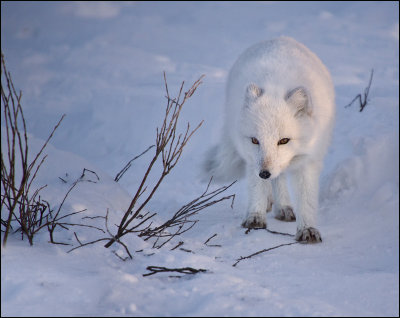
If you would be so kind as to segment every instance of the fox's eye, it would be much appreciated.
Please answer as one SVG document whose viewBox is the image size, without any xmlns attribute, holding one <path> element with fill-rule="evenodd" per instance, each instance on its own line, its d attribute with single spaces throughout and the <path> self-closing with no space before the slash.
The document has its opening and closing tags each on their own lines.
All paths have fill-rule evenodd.
<svg viewBox="0 0 400 318">
<path fill-rule="evenodd" d="M 278 145 L 282 145 L 286 144 L 291 140 L 288 138 L 284 138 L 280 140 L 279 139 Z"/>
<path fill-rule="evenodd" d="M 254 137 L 252 137 L 251 140 L 253 144 L 257 144 L 258 146 L 259 142 L 258 139 Z"/>
</svg>

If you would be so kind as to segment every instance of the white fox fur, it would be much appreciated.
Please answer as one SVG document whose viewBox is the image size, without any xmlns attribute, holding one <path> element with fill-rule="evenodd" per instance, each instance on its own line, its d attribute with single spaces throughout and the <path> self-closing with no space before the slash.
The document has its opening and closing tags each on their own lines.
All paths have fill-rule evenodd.
<svg viewBox="0 0 400 318">
<path fill-rule="evenodd" d="M 266 211 L 270 209 L 273 200 L 275 218 L 290 221 L 297 219 L 297 230 L 296 239 L 300 241 L 315 242 L 322 241 L 319 232 L 316 228 L 316 215 L 318 208 L 319 177 L 324 157 L 329 145 L 335 114 L 334 90 L 330 74 L 318 57 L 303 45 L 288 37 L 281 37 L 274 40 L 262 42 L 247 49 L 237 60 L 230 71 L 227 84 L 224 126 L 220 143 L 209 151 L 204 165 L 205 169 L 215 180 L 223 182 L 238 179 L 245 175 L 248 183 L 249 203 L 246 217 L 242 225 L 248 228 L 266 227 Z M 286 183 L 286 173 L 291 173 L 295 197 L 294 205 L 292 205 Z"/>
</svg>

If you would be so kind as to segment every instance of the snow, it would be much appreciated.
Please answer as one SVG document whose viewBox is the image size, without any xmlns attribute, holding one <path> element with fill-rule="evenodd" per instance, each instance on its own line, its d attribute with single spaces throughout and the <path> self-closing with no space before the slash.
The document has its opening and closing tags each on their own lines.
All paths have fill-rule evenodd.
<svg viewBox="0 0 400 318">
<path fill-rule="evenodd" d="M 48 184 L 42 195 L 57 208 L 66 192 L 85 168 L 96 172 L 100 179 L 97 183 L 81 182 L 73 189 L 63 207 L 63 214 L 87 208 L 84 215 L 75 215 L 72 220 L 103 226 L 103 220 L 81 220 L 82 216 L 104 216 L 109 209 L 110 224 L 116 223 L 130 202 L 151 156 L 150 152 L 139 159 L 117 184 L 112 180 L 128 161 L 154 143 L 156 129 L 162 119 L 165 103 L 162 72 L 166 71 L 170 92 L 176 93 L 184 79 L 186 90 L 202 74 L 206 75 L 204 82 L 184 107 L 181 122 L 190 122 L 193 127 L 204 118 L 204 124 L 189 142 L 178 165 L 165 180 L 147 209 L 158 213 L 155 222 L 160 222 L 204 191 L 207 184 L 200 182 L 200 164 L 207 149 L 217 142 L 220 133 L 226 75 L 239 54 L 254 43 L 282 35 L 290 36 L 303 43 L 318 55 L 332 73 L 336 91 L 337 116 L 334 134 L 321 179 L 319 227 L 324 242 L 314 245 L 293 244 L 274 249 L 233 265 L 239 258 L 270 247 L 293 242 L 293 237 L 273 234 L 264 230 L 246 232 L 240 225 L 245 213 L 247 196 L 245 181 L 238 182 L 226 192 L 236 194 L 233 210 L 227 200 L 200 212 L 195 227 L 162 249 L 152 249 L 152 245 L 133 235 L 122 238 L 133 254 L 133 260 L 122 261 L 113 252 L 125 258 L 126 253 L 120 244 L 106 249 L 99 243 L 67 253 L 71 246 L 49 244 L 47 232 L 37 234 L 32 247 L 18 234 L 12 235 L 1 252 L 1 316 L 8 316 L 325 316 L 399 316 L 399 8 L 397 2 L 119 2 L 99 3 L 71 2 L 1 2 L 1 46 L 16 87 L 23 91 L 23 105 L 27 122 L 32 153 L 38 150 L 62 114 L 67 115 L 46 150 L 48 156 L 36 180 L 36 186 Z M 98 230 L 86 228 L 75 228 L 68 231 L 60 229 L 55 235 L 57 240 L 77 245 L 73 230 L 83 242 L 102 237 Z M 144 277 L 147 266 L 204 268 L 207 272 L 175 278 L 166 273 Z M 360 114 L 357 104 L 344 108 L 367 85 L 372 67 L 374 71 L 369 103 Z M 268 215 L 268 229 L 295 234 L 295 224 L 281 222 Z M 171 250 L 181 239 L 189 252 L 179 249 Z M 84 179 L 98 181 L 90 171 Z M 208 245 L 203 243 L 214 234 Z"/>
</svg>

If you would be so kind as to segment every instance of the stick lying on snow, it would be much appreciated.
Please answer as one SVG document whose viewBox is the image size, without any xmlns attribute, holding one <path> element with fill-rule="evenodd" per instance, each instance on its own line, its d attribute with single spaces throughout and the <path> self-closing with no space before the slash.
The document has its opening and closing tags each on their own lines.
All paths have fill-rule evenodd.
<svg viewBox="0 0 400 318">
<path fill-rule="evenodd" d="M 195 269 L 191 267 L 175 268 L 169 268 L 157 266 L 148 266 L 146 269 L 152 272 L 144 274 L 142 275 L 145 276 L 149 276 L 157 273 L 164 272 L 176 272 L 186 274 L 195 274 L 201 272 L 207 272 L 207 270 L 205 269 Z M 178 276 L 176 277 L 180 277 L 182 276 Z"/>
</svg>

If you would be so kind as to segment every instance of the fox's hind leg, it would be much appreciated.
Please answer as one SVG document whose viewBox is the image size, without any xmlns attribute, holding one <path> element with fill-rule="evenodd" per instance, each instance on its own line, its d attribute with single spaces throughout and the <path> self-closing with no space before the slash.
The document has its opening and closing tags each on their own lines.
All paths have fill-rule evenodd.
<svg viewBox="0 0 400 318">
<path fill-rule="evenodd" d="M 273 210 L 275 218 L 279 220 L 290 222 L 297 220 L 290 201 L 289 193 L 287 187 L 286 175 L 282 172 L 281 175 L 271 181 L 272 183 L 274 206 Z"/>
</svg>

